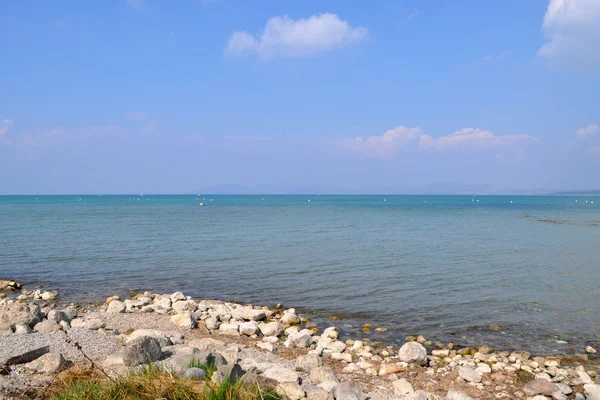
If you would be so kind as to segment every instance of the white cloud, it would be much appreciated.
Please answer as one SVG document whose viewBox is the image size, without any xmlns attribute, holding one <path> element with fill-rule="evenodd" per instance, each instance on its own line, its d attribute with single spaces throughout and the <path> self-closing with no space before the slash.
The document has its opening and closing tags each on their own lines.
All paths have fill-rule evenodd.
<svg viewBox="0 0 600 400">
<path fill-rule="evenodd" d="M 417 17 L 421 14 L 421 10 L 417 9 L 415 9 L 408 17 L 409 20 L 413 19 Z"/>
<path fill-rule="evenodd" d="M 587 152 L 591 154 L 596 156 L 600 156 L 600 145 L 596 146 L 594 146 L 587 149 Z"/>
<path fill-rule="evenodd" d="M 392 156 L 401 148 L 410 146 L 428 150 L 448 150 L 460 148 L 481 149 L 499 149 L 506 151 L 515 148 L 524 143 L 537 140 L 529 135 L 495 135 L 491 132 L 475 128 L 465 128 L 446 136 L 435 138 L 426 134 L 419 128 L 408 128 L 404 126 L 400 126 L 379 136 L 357 137 L 353 140 L 345 140 L 341 141 L 342 146 L 351 151 L 364 153 L 368 155 L 385 158 Z"/>
<path fill-rule="evenodd" d="M 578 139 L 585 139 L 585 138 L 593 136 L 600 132 L 600 126 L 596 125 L 589 125 L 585 127 L 580 129 L 576 132 Z"/>
<path fill-rule="evenodd" d="M 134 8 L 141 8 L 145 6 L 145 0 L 127 0 L 128 5 Z"/>
<path fill-rule="evenodd" d="M 553 64 L 570 69 L 582 70 L 600 66 L 600 0 L 550 0 L 544 20 L 542 29 L 548 41 L 539 49 L 538 54 L 548 59 Z"/>
<path fill-rule="evenodd" d="M 300 19 L 294 20 L 287 16 L 279 17 L 274 17 L 268 20 L 263 32 L 259 35 L 255 36 L 245 31 L 237 31 L 232 34 L 227 44 L 226 53 L 231 56 L 237 56 L 245 54 L 257 54 L 263 59 L 270 59 L 276 57 L 305 57 L 348 45 L 358 43 L 365 38 L 368 32 L 366 28 L 360 27 L 352 28 L 347 21 L 343 21 L 336 14 L 324 13 L 319 15 L 314 15 L 306 19 Z"/>
<path fill-rule="evenodd" d="M 481 148 L 479 149 L 509 146 L 518 143 L 537 139 L 527 135 L 495 135 L 491 132 L 477 128 L 465 128 L 446 136 L 435 138 L 428 135 L 422 135 L 419 141 L 419 146 L 424 148 L 444 150 L 462 147 Z"/>
<path fill-rule="evenodd" d="M 0 138 L 4 137 L 8 132 L 12 126 L 13 122 L 14 121 L 10 120 L 5 119 L 0 121 Z"/>
<path fill-rule="evenodd" d="M 353 140 L 346 140 L 342 143 L 345 148 L 352 151 L 363 152 L 370 155 L 384 157 L 391 156 L 398 149 L 404 147 L 417 140 L 424 134 L 419 127 L 412 128 L 408 128 L 404 126 L 400 126 L 386 131 L 383 135 L 366 137 L 357 137 Z"/>
</svg>

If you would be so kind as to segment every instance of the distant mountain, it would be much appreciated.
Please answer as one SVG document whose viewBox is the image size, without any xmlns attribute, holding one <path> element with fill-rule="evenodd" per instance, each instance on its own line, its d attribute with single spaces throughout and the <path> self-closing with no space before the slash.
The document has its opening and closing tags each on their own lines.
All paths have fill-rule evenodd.
<svg viewBox="0 0 600 400">
<path fill-rule="evenodd" d="M 246 195 L 293 194 L 398 194 L 408 195 L 412 194 L 449 195 L 544 195 L 553 193 L 552 190 L 501 189 L 485 184 L 438 183 L 427 185 L 423 187 L 392 186 L 388 187 L 357 189 L 338 188 L 329 186 L 302 186 L 270 185 L 255 185 L 251 186 L 234 184 L 227 184 L 205 187 L 198 189 L 193 193 L 204 194 Z"/>
<path fill-rule="evenodd" d="M 580 191 L 565 191 L 551 193 L 554 195 L 565 196 L 600 196 L 600 190 L 584 190 Z"/>
</svg>

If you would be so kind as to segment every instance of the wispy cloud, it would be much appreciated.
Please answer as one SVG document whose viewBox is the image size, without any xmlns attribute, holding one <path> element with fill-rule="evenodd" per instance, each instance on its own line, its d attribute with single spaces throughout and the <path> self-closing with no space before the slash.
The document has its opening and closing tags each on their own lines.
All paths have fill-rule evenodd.
<svg viewBox="0 0 600 400">
<path fill-rule="evenodd" d="M 400 126 L 385 132 L 380 136 L 361 137 L 359 136 L 352 140 L 343 140 L 341 144 L 345 148 L 351 151 L 364 153 L 368 155 L 382 157 L 391 157 L 398 149 L 406 146 L 420 138 L 424 134 L 419 127 L 409 128 L 404 126 Z"/>
<path fill-rule="evenodd" d="M 262 34 L 255 36 L 245 31 L 237 31 L 232 34 L 229 40 L 225 51 L 227 55 L 235 57 L 245 54 L 256 54 L 265 61 L 277 57 L 305 57 L 328 51 L 348 45 L 360 43 L 369 33 L 365 27 L 351 27 L 349 23 L 340 19 L 336 14 L 324 13 L 319 15 L 314 15 L 306 19 L 293 20 L 288 16 L 269 18 Z"/>
<path fill-rule="evenodd" d="M 600 0 L 550 0 L 544 19 L 542 29 L 547 39 L 546 43 L 539 49 L 538 54 L 547 59 L 553 64 L 572 70 L 584 70 L 596 68 L 600 65 L 600 19 Z"/>
<path fill-rule="evenodd" d="M 497 62 L 502 61 L 513 54 L 512 50 L 502 52 L 498 53 L 490 53 L 482 58 L 481 60 L 483 61 L 490 62 Z"/>
<path fill-rule="evenodd" d="M 578 130 L 577 130 L 576 134 L 578 139 L 583 139 L 594 136 L 600 132 L 600 126 L 596 125 L 589 125 L 585 127 Z"/>
<path fill-rule="evenodd" d="M 144 7 L 145 5 L 145 0 L 127 0 L 128 5 L 134 8 L 139 9 Z"/>
<path fill-rule="evenodd" d="M 438 150 L 443 151 L 461 148 L 480 149 L 505 149 L 515 147 L 524 143 L 538 140 L 528 135 L 494 135 L 492 132 L 475 128 L 465 128 L 446 136 L 435 138 L 426 134 L 419 128 L 408 128 L 403 125 L 377 136 L 359 137 L 352 140 L 342 140 L 341 145 L 348 150 L 382 158 L 388 158 L 394 155 L 398 150 L 406 147 L 419 148 L 426 150 Z"/>
<path fill-rule="evenodd" d="M 419 142 L 419 146 L 423 148 L 445 150 L 453 149 L 461 147 L 467 147 L 483 149 L 488 148 L 511 146 L 512 145 L 528 141 L 537 140 L 529 135 L 495 135 L 490 131 L 482 130 L 478 128 L 464 128 L 449 135 L 436 138 L 426 135 L 421 136 Z"/>
<path fill-rule="evenodd" d="M 586 150 L 589 154 L 591 154 L 595 156 L 600 156 L 600 145 L 595 146 L 591 147 Z"/>
<path fill-rule="evenodd" d="M 408 19 L 411 20 L 419 16 L 422 12 L 420 9 L 415 9 L 410 15 L 409 13 Z"/>
<path fill-rule="evenodd" d="M 8 132 L 11 128 L 13 124 L 13 121 L 11 120 L 5 119 L 0 121 L 0 138 L 4 137 Z"/>
</svg>

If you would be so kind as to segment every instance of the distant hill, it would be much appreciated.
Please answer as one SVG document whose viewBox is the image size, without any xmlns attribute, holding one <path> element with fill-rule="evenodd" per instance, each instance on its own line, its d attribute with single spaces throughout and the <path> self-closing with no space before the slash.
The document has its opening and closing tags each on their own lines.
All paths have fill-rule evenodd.
<svg viewBox="0 0 600 400">
<path fill-rule="evenodd" d="M 581 191 L 566 191 L 551 193 L 555 195 L 566 196 L 600 196 L 600 190 L 585 190 Z"/>
</svg>

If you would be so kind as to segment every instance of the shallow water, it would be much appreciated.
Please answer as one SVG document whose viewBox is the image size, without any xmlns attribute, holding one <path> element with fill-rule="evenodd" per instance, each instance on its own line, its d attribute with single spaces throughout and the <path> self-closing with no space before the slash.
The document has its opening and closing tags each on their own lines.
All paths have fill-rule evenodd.
<svg viewBox="0 0 600 400">
<path fill-rule="evenodd" d="M 354 333 L 366 322 L 389 331 L 368 336 L 389 341 L 401 341 L 408 335 L 422 334 L 428 338 L 465 344 L 491 344 L 500 348 L 522 347 L 540 354 L 582 352 L 584 344 L 600 340 L 600 201 L 598 197 L 436 196 L 0 196 L 0 276 L 60 289 L 69 299 L 98 300 L 130 288 L 166 292 L 180 290 L 189 295 L 268 305 L 279 303 L 299 309 L 323 324 L 333 315 L 342 319 L 335 323 Z M 501 325 L 501 330 L 490 329 L 491 324 Z"/>
</svg>

